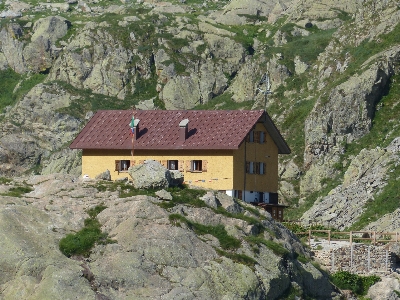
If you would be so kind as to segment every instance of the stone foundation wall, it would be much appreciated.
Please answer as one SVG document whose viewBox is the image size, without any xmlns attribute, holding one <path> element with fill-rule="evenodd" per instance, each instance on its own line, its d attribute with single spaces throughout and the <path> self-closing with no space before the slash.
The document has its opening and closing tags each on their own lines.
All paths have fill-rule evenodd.
<svg viewBox="0 0 400 300">
<path fill-rule="evenodd" d="M 327 250 L 314 250 L 315 258 L 321 265 L 332 272 L 336 272 L 342 270 L 357 274 L 378 274 L 391 272 L 395 269 L 396 261 L 396 256 L 386 247 L 361 244 L 354 244 L 350 246 Z"/>
</svg>

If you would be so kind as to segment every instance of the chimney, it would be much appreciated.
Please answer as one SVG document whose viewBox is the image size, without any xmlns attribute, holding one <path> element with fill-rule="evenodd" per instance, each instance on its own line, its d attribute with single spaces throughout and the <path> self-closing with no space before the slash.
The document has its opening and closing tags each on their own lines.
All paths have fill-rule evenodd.
<svg viewBox="0 0 400 300">
<path fill-rule="evenodd" d="M 139 124 L 140 120 L 138 119 L 134 119 L 134 127 L 135 131 L 134 138 L 136 141 L 139 137 Z"/>
<path fill-rule="evenodd" d="M 180 141 L 184 142 L 188 137 L 188 126 L 189 120 L 187 119 L 183 119 L 179 124 L 180 129 L 179 130 L 179 141 Z"/>
</svg>

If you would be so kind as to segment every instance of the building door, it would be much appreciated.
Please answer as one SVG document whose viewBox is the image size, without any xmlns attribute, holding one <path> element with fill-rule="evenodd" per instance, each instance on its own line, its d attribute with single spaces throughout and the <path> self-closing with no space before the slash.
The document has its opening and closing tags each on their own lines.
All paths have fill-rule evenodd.
<svg viewBox="0 0 400 300">
<path fill-rule="evenodd" d="M 238 199 L 243 200 L 242 197 L 243 197 L 242 192 L 242 190 L 238 190 L 237 193 L 237 195 Z"/>
</svg>

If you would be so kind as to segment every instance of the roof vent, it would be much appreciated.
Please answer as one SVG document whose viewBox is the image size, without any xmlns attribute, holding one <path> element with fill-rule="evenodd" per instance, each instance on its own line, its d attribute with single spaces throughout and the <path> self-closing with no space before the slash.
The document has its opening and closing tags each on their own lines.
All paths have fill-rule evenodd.
<svg viewBox="0 0 400 300">
<path fill-rule="evenodd" d="M 180 129 L 179 130 L 179 140 L 183 142 L 188 138 L 188 126 L 189 120 L 187 119 L 183 119 L 179 124 Z"/>
</svg>

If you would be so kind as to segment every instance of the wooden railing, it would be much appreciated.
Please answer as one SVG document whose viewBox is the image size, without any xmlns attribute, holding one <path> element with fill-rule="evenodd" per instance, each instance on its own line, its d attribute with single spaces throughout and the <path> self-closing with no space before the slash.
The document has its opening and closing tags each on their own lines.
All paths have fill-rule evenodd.
<svg viewBox="0 0 400 300">
<path fill-rule="evenodd" d="M 369 241 L 374 245 L 378 243 L 396 242 L 400 242 L 400 233 L 396 232 L 388 232 L 366 231 L 353 231 L 347 232 L 327 230 L 307 230 L 309 231 L 294 233 L 299 236 L 304 235 L 308 235 L 308 240 L 309 246 L 313 236 L 312 233 L 317 233 L 320 238 L 326 238 L 330 244 L 331 241 L 349 241 L 350 245 L 354 242 L 358 242 L 365 243 L 364 241 Z"/>
</svg>

